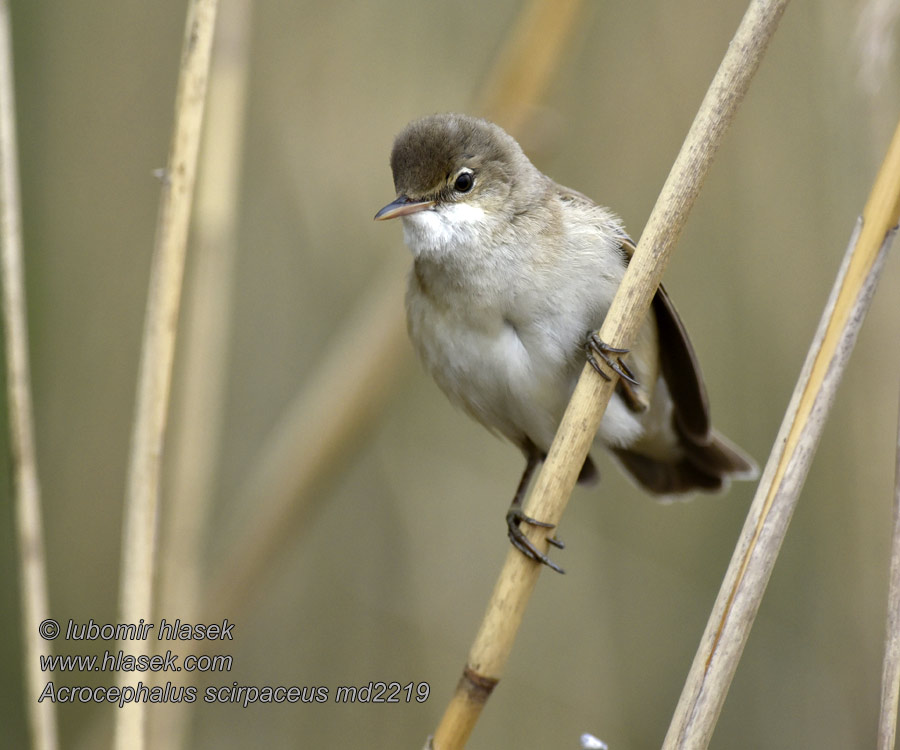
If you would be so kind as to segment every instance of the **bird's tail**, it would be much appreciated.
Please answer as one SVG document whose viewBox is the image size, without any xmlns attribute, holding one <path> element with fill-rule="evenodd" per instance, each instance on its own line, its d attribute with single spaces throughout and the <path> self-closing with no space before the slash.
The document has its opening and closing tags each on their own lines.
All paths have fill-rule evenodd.
<svg viewBox="0 0 900 750">
<path fill-rule="evenodd" d="M 681 455 L 673 460 L 660 459 L 623 448 L 615 449 L 614 453 L 626 471 L 641 487 L 663 499 L 678 499 L 678 496 L 698 491 L 707 492 L 717 492 L 727 488 L 731 479 L 744 480 L 755 480 L 759 473 L 755 462 L 737 446 L 715 430 L 711 430 L 708 438 L 702 441 L 682 433 L 680 443 Z"/>
</svg>

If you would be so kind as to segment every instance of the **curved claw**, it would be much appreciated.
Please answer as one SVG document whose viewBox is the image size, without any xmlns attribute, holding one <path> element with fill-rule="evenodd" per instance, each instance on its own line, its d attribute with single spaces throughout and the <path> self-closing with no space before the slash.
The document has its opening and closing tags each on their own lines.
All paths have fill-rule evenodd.
<svg viewBox="0 0 900 750">
<path fill-rule="evenodd" d="M 607 382 L 611 378 L 603 371 L 596 359 L 595 354 L 612 370 L 622 379 L 638 387 L 639 383 L 635 378 L 634 374 L 619 356 L 614 359 L 610 355 L 623 355 L 629 353 L 628 349 L 612 347 L 601 340 L 595 332 L 590 332 L 584 345 L 588 362 Z"/>
<path fill-rule="evenodd" d="M 532 518 L 526 515 L 518 508 L 514 507 L 509 510 L 506 517 L 509 538 L 514 547 L 530 559 L 548 566 L 562 575 L 566 572 L 551 560 L 534 545 L 522 531 L 519 525 L 522 522 L 538 527 L 552 529 L 555 525 Z M 564 549 L 564 543 L 555 537 L 547 537 L 548 543 L 560 549 Z"/>
</svg>

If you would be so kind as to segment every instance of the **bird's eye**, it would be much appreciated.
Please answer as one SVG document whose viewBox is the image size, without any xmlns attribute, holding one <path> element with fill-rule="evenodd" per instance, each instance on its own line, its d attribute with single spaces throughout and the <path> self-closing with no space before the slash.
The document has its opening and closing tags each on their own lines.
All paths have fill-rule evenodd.
<svg viewBox="0 0 900 750">
<path fill-rule="evenodd" d="M 470 191 L 474 184 L 474 175 L 471 171 L 465 170 L 458 174 L 454 183 L 454 188 L 457 192 L 466 193 Z"/>
</svg>

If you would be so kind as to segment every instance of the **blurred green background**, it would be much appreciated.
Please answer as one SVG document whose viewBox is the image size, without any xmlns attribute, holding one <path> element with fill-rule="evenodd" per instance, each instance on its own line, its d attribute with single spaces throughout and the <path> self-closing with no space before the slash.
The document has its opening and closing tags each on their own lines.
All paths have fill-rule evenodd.
<svg viewBox="0 0 900 750">
<path fill-rule="evenodd" d="M 415 117 L 437 111 L 470 111 L 522 2 L 311 2 L 274 0 L 253 7 L 236 272 L 220 449 L 206 559 L 214 575 L 256 513 L 237 492 L 290 400 L 303 387 L 373 281 L 409 262 L 398 225 L 372 224 L 372 214 L 394 196 L 387 159 L 394 134 Z M 51 613 L 57 620 L 115 622 L 122 507 L 142 322 L 160 187 L 152 172 L 166 163 L 185 7 L 183 1 L 37 3 L 12 1 L 33 385 L 49 562 Z M 334 466 L 313 483 L 314 509 L 240 610 L 216 613 L 237 623 L 231 673 L 202 675 L 198 684 L 337 686 L 383 681 L 430 683 L 429 701 L 404 705 L 195 706 L 187 748 L 422 747 L 452 693 L 507 548 L 502 518 L 523 464 L 520 454 L 451 408 L 405 347 L 387 399 Z M 716 425 L 764 464 L 852 229 L 900 112 L 900 68 L 893 59 L 875 78 L 859 79 L 872 39 L 856 32 L 864 3 L 798 0 L 789 7 L 675 252 L 666 278 L 704 367 Z M 542 576 L 506 672 L 474 733 L 471 748 L 576 748 L 580 732 L 591 731 L 617 750 L 660 745 L 755 488 L 739 483 L 726 495 L 662 507 L 643 495 L 602 458 L 600 487 L 576 492 L 560 531 L 568 549 L 555 555 L 569 574 Z M 900 265 L 890 258 L 714 736 L 712 748 L 869 747 L 874 743 L 881 668 L 900 366 Z M 618 211 L 637 236 L 746 5 L 744 0 L 589 2 L 540 111 L 521 142 L 541 170 Z M 17 572 L 10 502 L 4 502 L 0 584 L 0 745 L 26 748 Z M 102 704 L 59 707 L 62 748 L 107 747 L 114 709 Z M 110 684 L 110 675 L 55 675 L 58 684 Z M 102 653 L 103 645 L 56 643 L 58 653 Z M 151 720 L 166 724 L 171 706 L 153 708 Z"/>
</svg>

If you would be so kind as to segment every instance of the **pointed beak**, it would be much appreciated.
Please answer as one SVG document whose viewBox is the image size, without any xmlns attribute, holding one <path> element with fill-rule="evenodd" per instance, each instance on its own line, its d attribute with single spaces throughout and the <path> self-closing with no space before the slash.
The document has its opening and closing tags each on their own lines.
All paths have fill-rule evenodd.
<svg viewBox="0 0 900 750">
<path fill-rule="evenodd" d="M 397 199 L 385 206 L 375 214 L 374 220 L 386 220 L 407 215 L 428 209 L 435 205 L 435 201 L 413 201 L 405 196 L 401 195 Z"/>
</svg>

